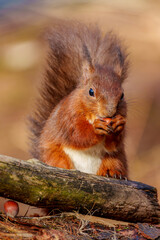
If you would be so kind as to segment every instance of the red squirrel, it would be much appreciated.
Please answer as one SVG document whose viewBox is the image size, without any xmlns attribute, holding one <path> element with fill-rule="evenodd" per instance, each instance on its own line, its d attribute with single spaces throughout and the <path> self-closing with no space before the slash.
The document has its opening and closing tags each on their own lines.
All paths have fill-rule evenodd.
<svg viewBox="0 0 160 240">
<path fill-rule="evenodd" d="M 126 50 L 122 45 L 120 40 L 111 32 L 103 34 L 97 26 L 88 26 L 78 23 L 61 23 L 55 24 L 54 28 L 48 33 L 48 42 L 49 47 L 44 79 L 42 81 L 40 87 L 40 96 L 37 102 L 36 109 L 32 115 L 30 120 L 32 136 L 32 155 L 49 165 L 66 169 L 76 169 L 83 172 L 104 176 L 118 178 L 128 178 L 128 169 L 124 146 L 125 127 L 127 110 L 122 84 L 127 76 L 128 68 L 128 60 Z"/>
</svg>

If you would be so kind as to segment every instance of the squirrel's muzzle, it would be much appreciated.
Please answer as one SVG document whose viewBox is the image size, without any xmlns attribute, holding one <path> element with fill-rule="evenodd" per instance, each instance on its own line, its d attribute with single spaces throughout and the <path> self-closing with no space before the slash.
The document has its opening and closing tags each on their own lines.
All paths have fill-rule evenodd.
<svg viewBox="0 0 160 240">
<path fill-rule="evenodd" d="M 116 114 L 117 110 L 117 104 L 109 104 L 107 107 L 107 112 L 106 110 L 107 117 L 111 117 L 110 118 L 114 116 Z"/>
</svg>

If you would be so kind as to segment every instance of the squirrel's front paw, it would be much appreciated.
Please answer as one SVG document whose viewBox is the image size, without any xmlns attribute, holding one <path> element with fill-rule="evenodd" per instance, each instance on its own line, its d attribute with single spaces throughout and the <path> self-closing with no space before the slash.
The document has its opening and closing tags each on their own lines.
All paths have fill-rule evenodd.
<svg viewBox="0 0 160 240">
<path fill-rule="evenodd" d="M 111 170 L 107 170 L 106 177 L 112 177 L 110 178 L 120 179 L 127 180 L 127 176 L 124 175 L 126 174 L 124 174 L 120 171 L 113 169 L 115 170 L 109 169 Z"/>
<path fill-rule="evenodd" d="M 93 123 L 94 130 L 96 134 L 101 135 L 110 135 L 113 131 L 111 126 L 109 126 L 109 124 L 112 119 L 110 118 L 106 119 L 108 120 L 99 119 L 95 119 Z"/>
<path fill-rule="evenodd" d="M 126 120 L 123 116 L 119 115 L 116 116 L 112 118 L 103 118 L 95 119 L 94 123 L 93 124 L 94 130 L 96 134 L 103 135 L 110 135 L 115 133 L 118 134 L 124 129 L 124 126 L 126 122 Z"/>
<path fill-rule="evenodd" d="M 110 127 L 114 133 L 118 133 L 122 132 L 122 131 L 124 128 L 125 122 L 126 124 L 126 120 L 123 116 L 119 115 L 116 115 L 116 116 L 112 118 L 108 125 L 108 127 Z"/>
</svg>

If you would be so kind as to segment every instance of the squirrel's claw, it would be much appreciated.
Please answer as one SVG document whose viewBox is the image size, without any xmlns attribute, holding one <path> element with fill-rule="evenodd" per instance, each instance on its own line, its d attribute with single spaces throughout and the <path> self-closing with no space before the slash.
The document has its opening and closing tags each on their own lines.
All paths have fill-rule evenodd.
<svg viewBox="0 0 160 240">
<path fill-rule="evenodd" d="M 113 173 L 113 171 L 107 170 L 107 172 L 105 176 L 108 178 L 113 178 L 127 181 L 128 180 L 126 176 L 124 176 L 119 172 L 116 171 L 116 173 Z"/>
<path fill-rule="evenodd" d="M 113 177 L 116 178 L 117 178 L 117 175 L 115 173 Z"/>
</svg>

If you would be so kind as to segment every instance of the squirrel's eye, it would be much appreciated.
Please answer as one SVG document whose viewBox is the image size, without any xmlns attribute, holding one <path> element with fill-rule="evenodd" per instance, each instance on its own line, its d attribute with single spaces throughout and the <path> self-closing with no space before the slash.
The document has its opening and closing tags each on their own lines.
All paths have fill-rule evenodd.
<svg viewBox="0 0 160 240">
<path fill-rule="evenodd" d="M 124 97 L 124 93 L 123 92 L 120 99 L 121 101 Z"/>
<path fill-rule="evenodd" d="M 94 90 L 91 88 L 90 87 L 89 94 L 89 95 L 94 97 Z"/>
</svg>

